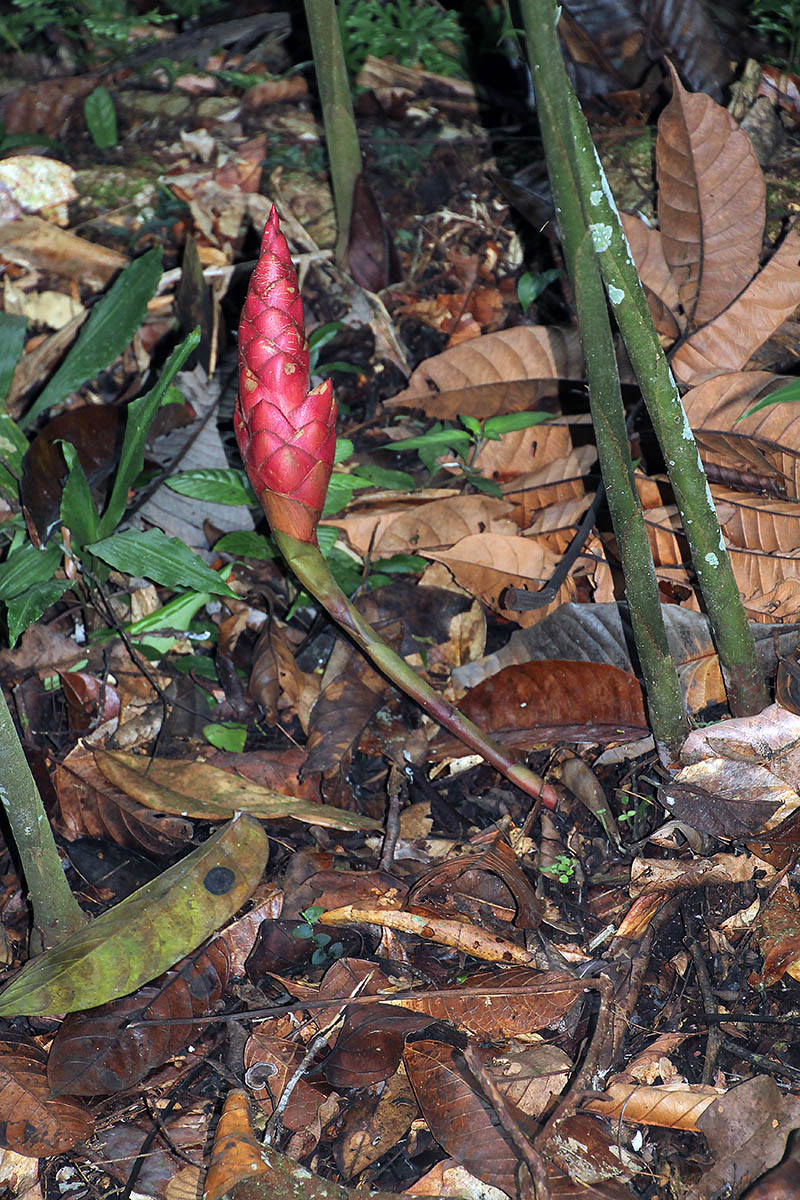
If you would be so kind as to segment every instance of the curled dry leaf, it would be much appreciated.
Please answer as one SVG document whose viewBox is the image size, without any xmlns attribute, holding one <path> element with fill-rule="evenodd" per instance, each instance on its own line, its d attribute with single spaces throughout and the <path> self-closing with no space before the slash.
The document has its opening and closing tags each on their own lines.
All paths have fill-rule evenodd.
<svg viewBox="0 0 800 1200">
<path fill-rule="evenodd" d="M 592 1098 L 585 1103 L 585 1108 L 600 1115 L 630 1122 L 676 1129 L 695 1130 L 697 1119 L 716 1098 L 723 1094 L 722 1090 L 706 1085 L 679 1083 L 661 1086 L 645 1086 L 623 1082 L 610 1081 L 606 1086 L 604 1096 Z"/>
<path fill-rule="evenodd" d="M 441 945 L 449 946 L 479 959 L 506 964 L 531 964 L 531 954 L 516 944 L 466 922 L 435 917 L 392 908 L 347 905 L 321 913 L 318 923 L 326 925 L 346 925 L 352 923 L 373 924 L 417 936 Z"/>
<path fill-rule="evenodd" d="M 35 1158 L 63 1154 L 90 1136 L 94 1128 L 94 1118 L 79 1102 L 67 1096 L 53 1097 L 47 1080 L 46 1055 L 36 1043 L 28 1039 L 7 1037 L 0 1044 L 0 1144 L 22 1155 Z"/>
<path fill-rule="evenodd" d="M 143 759 L 137 756 L 97 750 L 95 756 L 98 766 L 107 778 L 147 807 L 213 821 L 222 821 L 241 811 L 262 819 L 293 818 L 310 823 L 335 828 L 371 830 L 381 827 L 380 822 L 335 808 L 276 792 L 206 763 L 192 760 Z"/>
</svg>

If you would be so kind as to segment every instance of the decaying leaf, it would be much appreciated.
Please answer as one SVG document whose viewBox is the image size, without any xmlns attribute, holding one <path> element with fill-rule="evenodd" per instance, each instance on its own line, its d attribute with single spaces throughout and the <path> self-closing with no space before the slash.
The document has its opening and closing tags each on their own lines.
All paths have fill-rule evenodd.
<svg viewBox="0 0 800 1200">
<path fill-rule="evenodd" d="M 52 949 L 30 961 L 0 993 L 0 1016 L 63 1013 L 93 1007 L 126 995 L 161 974 L 204 941 L 231 917 L 250 895 L 263 874 L 268 854 L 268 839 L 257 821 L 245 814 L 239 814 L 192 853 L 76 933 L 66 937 Z"/>
</svg>

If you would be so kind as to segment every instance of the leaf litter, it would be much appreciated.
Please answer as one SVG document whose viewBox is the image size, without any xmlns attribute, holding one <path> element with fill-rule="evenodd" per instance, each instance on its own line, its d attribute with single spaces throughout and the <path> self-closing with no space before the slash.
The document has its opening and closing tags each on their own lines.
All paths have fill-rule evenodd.
<svg viewBox="0 0 800 1200">
<path fill-rule="evenodd" d="M 80 106 L 100 81 L 75 75 L 50 107 L 24 87 L 1 102 L 6 132 L 65 137 L 83 225 L 17 191 L 0 222 L 0 258 L 9 275 L 3 338 L 24 327 L 25 356 L 0 370 L 8 391 L 0 438 L 4 546 L 0 588 L 12 643 L 0 660 L 88 925 L 44 956 L 26 958 L 27 919 L 10 857 L 1 875 L 6 975 L 0 1011 L 12 1018 L 0 1043 L 0 1140 L 8 1153 L 42 1158 L 50 1181 L 64 1153 L 101 1191 L 112 1183 L 162 1198 L 200 1186 L 214 1199 L 255 1178 L 275 1195 L 476 1195 L 482 1186 L 516 1198 L 528 1149 L 543 1154 L 552 1196 L 737 1195 L 791 1170 L 800 1068 L 793 1060 L 800 921 L 793 877 L 800 792 L 796 745 L 798 444 L 793 404 L 767 402 L 793 378 L 800 279 L 796 230 L 775 234 L 763 169 L 740 125 L 722 105 L 725 59 L 697 5 L 660 6 L 679 74 L 655 135 L 656 206 L 631 204 L 624 224 L 659 333 L 672 358 L 776 704 L 756 718 L 698 729 L 669 776 L 654 761 L 612 537 L 601 511 L 579 342 L 543 220 L 525 263 L 504 196 L 535 212 L 530 189 L 483 171 L 490 152 L 469 85 L 372 59 L 361 74 L 378 118 L 361 114 L 374 188 L 360 200 L 372 240 L 350 245 L 385 307 L 369 304 L 333 263 L 334 224 L 316 124 L 298 88 L 238 87 L 237 50 L 174 82 L 164 101 L 202 89 L 237 112 L 190 132 L 179 104 L 155 134 L 144 96 L 108 66 L 102 84 L 166 184 L 148 225 L 141 200 L 117 206 L 89 190 Z M 293 591 L 234 483 L 225 314 L 242 301 L 235 279 L 274 198 L 280 204 L 314 321 L 342 324 L 323 351 L 349 413 L 325 524 L 331 566 L 411 663 L 572 790 L 556 815 L 543 814 L 417 716 Z M 661 465 L 639 423 L 640 487 L 670 639 L 688 706 L 700 719 L 724 717 L 724 685 Z M 564 32 L 590 92 L 638 82 L 650 43 L 635 5 L 569 5 Z M 147 372 L 176 315 L 203 330 L 202 369 L 173 359 L 175 385 L 145 438 L 127 431 L 122 407 L 154 382 Z M 615 96 L 614 122 L 588 105 L 602 157 L 635 139 L 644 93 Z M 213 726 L 246 737 L 243 753 L 215 752 L 203 732 Z M 377 134 L 404 124 L 401 176 Z M 78 316 L 33 302 L 40 293 L 73 298 Z M 596 48 L 608 28 L 630 33 L 610 56 Z M 430 150 L 417 114 L 449 134 Z M 545 421 L 522 428 L 505 418 L 534 411 Z M 565 557 L 569 564 L 551 599 L 542 596 Z M 524 268 L 540 273 L 542 288 L 519 285 Z M 127 513 L 150 542 L 115 524 Z M 105 328 L 125 289 L 125 319 Z M 262 54 L 290 66 L 278 40 Z M 130 169 L 112 140 L 102 152 Z M 177 554 L 175 536 L 201 554 Z M 585 512 L 594 522 L 574 545 Z M 457 185 L 476 188 L 471 208 Z"/>
</svg>

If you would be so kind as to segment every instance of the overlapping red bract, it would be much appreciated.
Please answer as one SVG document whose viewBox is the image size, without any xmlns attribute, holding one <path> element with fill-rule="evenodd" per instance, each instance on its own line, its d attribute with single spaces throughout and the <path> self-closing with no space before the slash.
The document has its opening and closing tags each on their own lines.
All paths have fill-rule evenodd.
<svg viewBox="0 0 800 1200">
<path fill-rule="evenodd" d="M 239 327 L 239 394 L 233 420 L 238 444 L 249 477 L 273 529 L 305 542 L 316 542 L 316 528 L 323 509 L 334 458 L 336 439 L 336 405 L 329 380 L 309 392 L 309 354 L 304 329 L 303 305 L 285 237 L 280 232 L 277 212 L 273 205 L 264 233 L 260 257 L 252 276 Z"/>
</svg>

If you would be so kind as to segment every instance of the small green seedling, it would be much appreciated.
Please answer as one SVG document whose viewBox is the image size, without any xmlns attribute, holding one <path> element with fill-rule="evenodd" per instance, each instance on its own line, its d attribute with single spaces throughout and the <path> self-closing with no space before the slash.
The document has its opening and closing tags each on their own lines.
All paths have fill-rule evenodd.
<svg viewBox="0 0 800 1200">
<path fill-rule="evenodd" d="M 291 936 L 298 939 L 310 939 L 315 947 L 311 959 L 312 965 L 319 966 L 326 964 L 330 960 L 335 960 L 341 957 L 344 949 L 341 942 L 333 943 L 330 935 L 323 932 L 315 932 L 314 928 L 320 916 L 325 910 L 323 906 L 310 906 L 302 911 L 301 915 L 304 919 L 303 923 L 297 925 L 291 932 Z"/>
<path fill-rule="evenodd" d="M 568 884 L 572 882 L 578 865 L 576 860 L 570 856 L 566 855 L 558 855 L 552 864 L 541 868 L 542 873 L 550 875 L 562 884 Z"/>
<path fill-rule="evenodd" d="M 525 313 L 548 286 L 561 276 L 560 270 L 553 268 L 537 274 L 526 272 L 520 277 L 517 283 L 517 297 L 520 305 Z"/>
<path fill-rule="evenodd" d="M 537 425 L 549 419 L 551 414 L 544 412 L 517 412 L 493 417 L 481 422 L 471 415 L 460 415 L 461 430 L 450 422 L 436 422 L 430 430 L 419 436 L 384 444 L 380 449 L 402 452 L 415 450 L 432 477 L 442 465 L 458 466 L 468 484 L 482 492 L 500 498 L 503 492 L 496 481 L 486 478 L 471 465 L 484 440 L 499 440 L 505 434 Z M 442 464 L 439 460 L 442 455 L 454 457 L 455 462 Z"/>
</svg>

